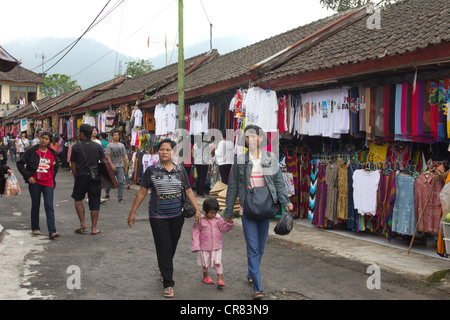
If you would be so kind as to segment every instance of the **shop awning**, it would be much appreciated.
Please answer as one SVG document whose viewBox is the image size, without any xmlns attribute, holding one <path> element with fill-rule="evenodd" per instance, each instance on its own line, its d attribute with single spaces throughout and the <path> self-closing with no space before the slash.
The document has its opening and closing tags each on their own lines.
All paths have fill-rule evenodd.
<svg viewBox="0 0 450 320">
<path fill-rule="evenodd" d="M 4 48 L 0 46 L 0 71 L 3 72 L 8 72 L 18 65 L 20 62 L 8 53 Z"/>
</svg>

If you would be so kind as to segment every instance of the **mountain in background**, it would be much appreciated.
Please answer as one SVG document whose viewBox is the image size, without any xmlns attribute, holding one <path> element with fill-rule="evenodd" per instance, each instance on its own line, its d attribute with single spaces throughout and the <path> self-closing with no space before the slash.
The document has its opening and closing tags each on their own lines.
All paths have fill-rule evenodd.
<svg viewBox="0 0 450 320">
<path fill-rule="evenodd" d="M 100 43 L 90 39 L 81 39 L 73 49 L 56 65 L 47 72 L 48 75 L 59 73 L 68 75 L 78 82 L 82 89 L 86 89 L 111 79 L 117 74 L 120 66 L 123 74 L 126 69 L 126 63 L 132 61 L 140 59 L 127 56 L 119 53 Z M 13 56 L 22 62 L 23 67 L 37 73 L 41 73 L 49 68 L 59 60 L 63 54 L 59 55 L 50 61 L 49 60 L 59 52 L 71 44 L 76 39 L 72 38 L 44 38 L 35 40 L 14 40 L 1 45 Z M 238 36 L 234 37 L 222 37 L 213 40 L 213 47 L 219 51 L 219 54 L 224 54 L 249 45 L 249 41 L 241 37 Z M 210 49 L 209 41 L 205 41 L 196 44 L 185 46 L 185 59 L 189 58 L 202 53 L 208 52 Z M 161 54 L 156 56 L 147 58 L 153 65 L 155 69 L 163 68 L 166 64 L 166 54 Z M 167 52 L 167 60 L 168 64 L 176 63 L 178 59 L 178 50 L 171 50 Z M 46 61 L 42 68 L 42 57 L 43 53 Z"/>
</svg>

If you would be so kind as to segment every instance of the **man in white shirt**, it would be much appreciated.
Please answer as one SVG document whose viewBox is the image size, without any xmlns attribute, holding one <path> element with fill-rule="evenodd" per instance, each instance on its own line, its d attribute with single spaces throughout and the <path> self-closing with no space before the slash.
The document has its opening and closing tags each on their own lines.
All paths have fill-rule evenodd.
<svg viewBox="0 0 450 320">
<path fill-rule="evenodd" d="M 212 143 L 211 147 L 214 152 L 215 158 L 217 163 L 219 167 L 219 172 L 221 177 L 221 181 L 225 184 L 228 184 L 228 179 L 231 168 L 234 161 L 234 146 L 233 142 L 227 139 L 225 130 L 221 130 L 222 136 L 222 140 L 218 144 L 216 149 Z"/>
<path fill-rule="evenodd" d="M 40 143 L 40 136 L 43 130 L 42 129 L 38 129 L 36 132 L 36 136 L 35 139 L 32 140 L 31 144 L 32 146 L 37 145 L 41 144 Z"/>
<path fill-rule="evenodd" d="M 195 137 L 195 141 L 193 149 L 193 154 L 194 162 L 197 173 L 197 179 L 196 186 L 197 196 L 202 198 L 206 197 L 205 190 L 206 192 L 206 184 L 205 182 L 208 170 L 209 165 L 212 161 L 211 152 L 211 144 L 203 140 L 203 135 L 199 135 Z"/>
</svg>

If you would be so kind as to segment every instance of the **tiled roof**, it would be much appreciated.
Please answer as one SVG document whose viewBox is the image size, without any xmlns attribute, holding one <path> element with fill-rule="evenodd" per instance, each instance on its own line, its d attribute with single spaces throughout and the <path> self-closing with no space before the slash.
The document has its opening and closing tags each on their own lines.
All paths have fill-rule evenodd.
<svg viewBox="0 0 450 320">
<path fill-rule="evenodd" d="M 0 72 L 0 81 L 3 82 L 29 83 L 35 83 L 41 84 L 45 83 L 43 77 L 36 73 L 29 70 L 18 65 L 10 71 L 8 72 Z"/>
<path fill-rule="evenodd" d="M 61 110 L 65 108 L 71 107 L 75 108 L 75 107 L 89 99 L 95 98 L 95 96 L 102 93 L 101 89 L 110 86 L 115 84 L 113 83 L 121 83 L 125 78 L 121 77 L 117 79 L 112 79 L 92 87 L 79 92 L 60 102 L 53 106 L 49 109 L 43 112 L 44 116 L 52 114 Z"/>
<path fill-rule="evenodd" d="M 187 76 L 185 80 L 185 91 L 187 98 L 192 91 L 192 98 L 198 92 L 212 93 L 215 83 L 217 91 L 225 90 L 227 83 L 236 89 L 239 84 L 231 80 L 242 78 L 241 85 L 247 86 L 249 77 L 257 85 L 261 85 L 273 80 L 300 74 L 310 71 L 322 70 L 338 66 L 355 64 L 369 60 L 374 60 L 387 56 L 394 56 L 450 41 L 450 20 L 448 0 L 403 0 L 382 9 L 380 16 L 381 29 L 368 28 L 368 19 L 372 17 L 370 12 L 364 7 L 365 16 L 348 25 L 343 29 L 317 42 L 312 46 L 292 57 L 286 62 L 271 69 L 254 69 L 260 73 L 251 75 L 251 67 L 328 26 L 337 22 L 358 9 L 351 10 L 328 17 L 283 33 L 219 57 L 207 63 Z M 148 99 L 149 102 L 171 96 L 174 100 L 178 91 L 177 84 L 175 83 Z"/>
<path fill-rule="evenodd" d="M 369 16 L 360 20 L 286 63 L 282 66 L 267 73 L 262 77 L 261 82 L 268 81 L 306 72 L 329 68 L 342 65 L 354 64 L 390 56 L 398 55 L 450 41 L 450 8 L 448 0 L 403 0 L 395 3 L 382 9 L 380 17 L 380 28 L 369 29 L 367 25 Z"/>
<path fill-rule="evenodd" d="M 121 98 L 138 94 L 142 94 L 142 97 L 146 93 L 151 92 L 155 92 L 173 82 L 177 80 L 178 74 L 178 62 L 170 65 L 150 72 L 136 78 L 128 78 L 120 85 L 113 88 L 82 104 L 73 110 L 85 108 L 104 102 L 112 101 L 115 99 Z M 204 53 L 185 60 L 185 70 L 189 71 L 190 69 L 195 67 L 204 60 L 213 58 L 217 55 L 217 51 L 215 50 L 210 53 Z"/>
<path fill-rule="evenodd" d="M 347 14 L 347 12 L 330 16 L 291 30 L 284 33 L 267 39 L 218 57 L 206 63 L 185 78 L 185 92 L 192 91 L 207 86 L 228 81 L 249 74 L 249 68 L 253 65 L 273 55 L 282 49 L 287 47 L 295 43 Z M 171 95 L 176 94 L 178 89 L 176 83 L 151 98 L 156 99 Z"/>
</svg>

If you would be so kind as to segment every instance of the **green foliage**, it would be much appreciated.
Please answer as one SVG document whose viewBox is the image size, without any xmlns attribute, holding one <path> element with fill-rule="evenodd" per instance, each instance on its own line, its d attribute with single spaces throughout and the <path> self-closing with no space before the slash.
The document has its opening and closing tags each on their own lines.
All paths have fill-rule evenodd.
<svg viewBox="0 0 450 320">
<path fill-rule="evenodd" d="M 320 4 L 321 3 L 323 7 L 339 12 L 345 11 L 349 9 L 358 7 L 371 3 L 375 5 L 387 5 L 396 1 L 397 0 L 381 0 L 377 1 L 363 0 L 320 0 Z"/>
<path fill-rule="evenodd" d="M 70 76 L 63 74 L 53 74 L 44 78 L 44 83 L 42 87 L 42 92 L 46 97 L 49 96 L 55 97 L 68 92 L 75 89 L 79 86 L 76 80 L 72 80 Z"/>
<path fill-rule="evenodd" d="M 142 59 L 140 60 L 127 62 L 126 65 L 127 66 L 125 74 L 130 76 L 134 78 L 148 73 L 152 71 L 154 66 L 153 66 L 151 62 L 147 60 Z"/>
</svg>

